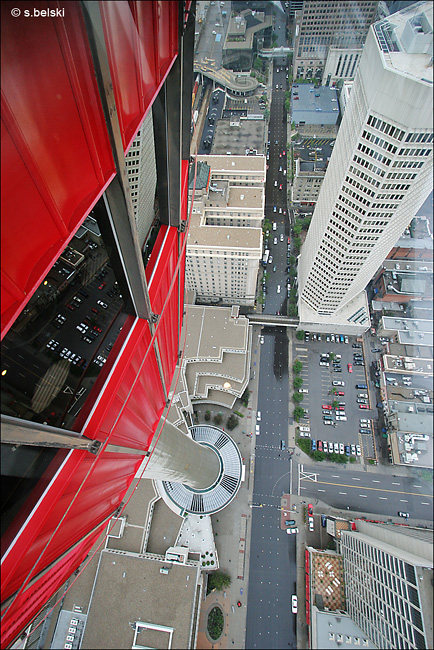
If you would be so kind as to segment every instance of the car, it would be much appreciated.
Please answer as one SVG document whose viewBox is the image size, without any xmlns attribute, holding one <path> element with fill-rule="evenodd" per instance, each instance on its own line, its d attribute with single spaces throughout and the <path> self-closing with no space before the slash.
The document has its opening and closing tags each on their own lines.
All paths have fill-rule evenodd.
<svg viewBox="0 0 434 650">
<path fill-rule="evenodd" d="M 262 334 L 260 337 L 260 343 L 263 344 L 264 342 L 264 337 Z"/>
<path fill-rule="evenodd" d="M 274 237 L 273 241 L 274 245 L 277 245 L 278 242 L 277 237 Z"/>
<path fill-rule="evenodd" d="M 335 342 L 335 335 L 333 334 L 331 334 L 330 337 L 331 342 Z"/>
<path fill-rule="evenodd" d="M 259 409 L 257 412 L 257 422 L 260 422 L 261 420 L 261 412 Z"/>
<path fill-rule="evenodd" d="M 312 439 L 311 444 L 311 449 L 312 451 L 316 451 L 316 440 L 314 439 Z"/>
<path fill-rule="evenodd" d="M 343 443 L 339 443 L 339 452 L 342 456 L 345 452 L 344 447 L 344 444 Z"/>
<path fill-rule="evenodd" d="M 331 420 L 324 420 L 323 423 L 325 425 L 331 425 L 333 424 Z"/>
<path fill-rule="evenodd" d="M 371 430 L 367 428 L 359 428 L 359 432 L 362 434 L 371 434 Z"/>
<path fill-rule="evenodd" d="M 299 528 L 297 527 L 295 528 L 290 528 L 286 530 L 287 534 L 295 534 L 299 532 Z"/>
<path fill-rule="evenodd" d="M 98 287 L 99 290 L 105 289 L 104 288 L 106 285 L 105 281 L 104 283 L 103 281 Z"/>
<path fill-rule="evenodd" d="M 280 444 L 280 448 L 281 450 L 285 450 L 286 448 L 286 444 L 284 440 L 281 440 Z"/>
<path fill-rule="evenodd" d="M 285 520 L 285 525 L 288 526 L 292 526 L 296 524 L 295 520 L 291 519 L 292 520 Z"/>
<path fill-rule="evenodd" d="M 273 208 L 273 212 L 276 213 L 277 209 L 275 205 Z M 272 229 L 275 230 L 275 228 Z"/>
<path fill-rule="evenodd" d="M 280 241 L 283 242 L 284 241 L 284 237 L 283 234 L 280 234 Z"/>
<path fill-rule="evenodd" d="M 323 445 L 321 440 L 318 440 L 317 445 L 317 449 L 322 452 L 323 450 Z"/>
<path fill-rule="evenodd" d="M 368 394 L 366 393 L 360 393 L 359 395 L 358 393 L 358 398 L 367 399 L 368 399 Z"/>
<path fill-rule="evenodd" d="M 326 515 L 322 514 L 321 517 L 321 523 L 322 527 L 326 527 L 327 518 Z"/>
<path fill-rule="evenodd" d="M 323 403 L 322 408 L 322 409 L 331 410 L 332 410 L 332 406 L 330 405 L 324 405 Z"/>
<path fill-rule="evenodd" d="M 69 304 L 66 304 L 66 307 L 72 311 L 76 310 L 75 309 L 75 305 L 74 307 L 71 303 L 67 303 Z"/>
<path fill-rule="evenodd" d="M 340 366 L 338 367 L 334 366 L 336 367 L 333 367 L 333 371 L 336 372 L 342 372 L 342 370 Z"/>
<path fill-rule="evenodd" d="M 300 388 L 299 391 L 301 393 L 308 394 L 309 390 L 308 392 L 308 389 L 304 388 Z"/>
<path fill-rule="evenodd" d="M 308 504 L 308 515 L 313 515 L 313 506 L 312 504 Z"/>
<path fill-rule="evenodd" d="M 398 516 L 402 517 L 403 518 L 408 519 L 410 515 L 409 514 L 409 513 L 401 511 L 398 511 Z"/>
<path fill-rule="evenodd" d="M 345 392 L 343 391 L 338 391 L 337 394 L 337 396 L 345 396 Z"/>
<path fill-rule="evenodd" d="M 333 380 L 332 383 L 333 386 L 345 386 L 345 382 L 340 380 Z"/>
<path fill-rule="evenodd" d="M 323 441 L 323 449 L 324 453 L 328 453 L 328 443 L 327 441 Z"/>
<path fill-rule="evenodd" d="M 281 289 L 280 285 L 277 285 L 277 293 L 279 294 L 281 290 Z"/>
<path fill-rule="evenodd" d="M 368 409 L 368 405 L 366 404 L 359 404 L 359 409 Z"/>
<path fill-rule="evenodd" d="M 365 404 L 367 403 L 366 399 L 362 398 L 357 398 L 356 402 L 359 404 Z"/>
<path fill-rule="evenodd" d="M 351 373 L 353 372 L 353 368 L 351 364 L 349 362 L 348 365 L 348 372 Z"/>
<path fill-rule="evenodd" d="M 368 424 L 370 420 L 364 418 L 360 418 L 359 420 L 360 424 Z"/>
<path fill-rule="evenodd" d="M 329 365 L 329 362 L 325 361 L 320 361 L 319 364 L 321 366 L 329 367 L 330 363 Z"/>
<path fill-rule="evenodd" d="M 309 438 L 311 437 L 311 433 L 309 432 L 300 432 L 300 436 L 303 437 Z"/>
<path fill-rule="evenodd" d="M 309 516 L 311 517 L 308 517 L 308 521 L 309 531 L 312 532 L 314 531 L 314 520 L 313 516 Z"/>
<path fill-rule="evenodd" d="M 107 309 L 108 305 L 102 301 L 101 300 L 97 300 L 97 304 L 101 306 L 102 308 Z"/>
<path fill-rule="evenodd" d="M 356 445 L 356 454 L 357 456 L 361 456 L 361 449 L 359 445 Z"/>
<path fill-rule="evenodd" d="M 91 308 L 93 309 L 91 311 L 97 315 L 99 315 L 100 312 L 95 308 Z"/>
<path fill-rule="evenodd" d="M 277 187 L 277 180 L 274 181 L 274 186 Z"/>
<path fill-rule="evenodd" d="M 280 85 L 276 84 L 275 89 L 278 90 L 279 86 Z M 277 145 L 277 140 L 276 143 Z"/>
<path fill-rule="evenodd" d="M 279 190 L 282 190 L 282 184 L 279 185 Z"/>
<path fill-rule="evenodd" d="M 256 431 L 256 435 L 260 435 L 260 425 L 258 424 L 256 424 L 255 431 Z"/>
<path fill-rule="evenodd" d="M 343 412 L 336 415 L 336 420 L 339 421 L 347 421 L 347 417 L 344 412 Z"/>
<path fill-rule="evenodd" d="M 338 454 L 339 452 L 339 444 L 336 442 L 334 442 L 333 445 L 333 450 L 335 454 Z"/>
<path fill-rule="evenodd" d="M 360 349 L 362 347 L 360 343 L 354 343 L 353 342 L 352 347 L 356 349 Z"/>
<path fill-rule="evenodd" d="M 356 384 L 355 387 L 357 389 L 362 389 L 366 390 L 367 388 L 367 384 Z"/>
<path fill-rule="evenodd" d="M 349 342 L 349 340 L 348 336 L 344 336 L 344 340 L 345 344 L 348 344 Z"/>
<path fill-rule="evenodd" d="M 345 454 L 348 456 L 350 456 L 350 447 L 349 445 L 345 445 Z"/>
<path fill-rule="evenodd" d="M 269 263 L 271 264 L 273 261 L 273 257 L 271 254 L 269 258 Z"/>
<path fill-rule="evenodd" d="M 336 409 L 338 411 L 345 411 L 345 406 L 339 405 L 341 406 L 337 406 Z"/>
</svg>

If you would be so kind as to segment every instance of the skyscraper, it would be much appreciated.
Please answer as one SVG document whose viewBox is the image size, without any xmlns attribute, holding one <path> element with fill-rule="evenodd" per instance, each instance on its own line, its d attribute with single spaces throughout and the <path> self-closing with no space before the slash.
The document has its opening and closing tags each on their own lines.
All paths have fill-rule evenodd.
<svg viewBox="0 0 434 650">
<path fill-rule="evenodd" d="M 294 52 L 293 73 L 294 78 L 302 77 L 316 80 L 323 85 L 329 85 L 340 79 L 353 78 L 360 58 L 361 50 L 369 28 L 374 20 L 378 2 L 373 0 L 366 2 L 359 2 L 351 0 L 336 1 L 304 0 L 302 10 L 297 10 L 295 15 L 296 26 Z"/>
<path fill-rule="evenodd" d="M 224 460 L 199 434 L 187 436 L 166 420 L 173 393 L 174 372 L 184 347 L 184 281 L 194 33 L 194 2 L 127 2 L 122 0 L 109 3 L 77 2 L 60 3 L 38 2 L 17 9 L 10 1 L 2 4 L 2 409 L 2 647 L 7 647 L 23 632 L 45 604 L 81 564 L 109 521 L 123 510 L 123 498 L 141 466 L 144 475 L 167 480 L 174 491 L 177 481 L 188 484 L 190 501 L 198 488 L 217 487 Z M 125 159 L 139 130 L 143 148 L 151 152 L 128 182 L 128 162 L 137 165 L 134 154 Z M 135 179 L 148 174 L 149 193 L 133 207 Z M 224 443 L 226 453 L 231 444 L 223 433 Z M 237 483 L 230 477 L 233 497 Z"/>
<path fill-rule="evenodd" d="M 364 289 L 378 268 L 432 189 L 432 84 L 433 80 L 432 53 L 433 36 L 432 31 L 433 9 L 431 3 L 422 2 L 377 23 L 370 29 L 359 68 L 313 216 L 312 221 L 299 261 L 299 314 L 302 323 L 337 324 L 348 333 L 362 332 L 369 324 Z"/>
</svg>

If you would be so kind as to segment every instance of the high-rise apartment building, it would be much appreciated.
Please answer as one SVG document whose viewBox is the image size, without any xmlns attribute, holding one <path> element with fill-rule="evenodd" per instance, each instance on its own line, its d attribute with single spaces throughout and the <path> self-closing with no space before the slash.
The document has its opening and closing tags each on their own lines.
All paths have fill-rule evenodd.
<svg viewBox="0 0 434 650">
<path fill-rule="evenodd" d="M 255 300 L 257 276 L 262 255 L 262 227 L 265 197 L 264 189 L 266 160 L 264 156 L 202 156 L 198 158 L 200 183 L 196 182 L 191 220 L 187 243 L 186 272 L 186 288 L 194 292 L 199 302 L 244 305 L 253 305 Z M 192 170 L 190 184 L 194 175 Z"/>
<path fill-rule="evenodd" d="M 187 435 L 167 420 L 176 385 L 175 369 L 182 358 L 185 339 L 184 312 L 184 283 L 193 74 L 194 2 L 115 2 L 35 3 L 33 17 L 16 11 L 13 2 L 2 3 L 2 302 L 2 645 L 9 648 L 19 637 L 22 645 L 32 622 L 40 626 L 49 612 L 42 609 L 84 562 L 99 537 L 124 509 L 123 501 L 135 475 L 167 481 L 167 490 L 180 495 L 184 511 L 222 508 L 229 491 L 218 487 L 220 476 L 235 497 L 240 482 L 232 470 L 241 463 L 240 453 L 227 435 L 214 428 Z M 135 203 L 139 184 L 148 183 L 142 198 Z M 225 449 L 218 451 L 216 441 L 223 436 Z"/>
<path fill-rule="evenodd" d="M 374 0 L 363 2 L 350 0 L 336 1 L 306 0 L 301 10 L 295 13 L 296 27 L 294 49 L 293 74 L 294 79 L 300 77 L 315 80 L 321 85 L 330 85 L 335 83 L 340 79 L 346 79 L 354 77 L 360 59 L 361 49 L 366 38 L 369 27 L 374 21 L 378 3 Z"/>
<path fill-rule="evenodd" d="M 433 35 L 432 30 L 433 4 L 421 2 L 376 24 L 370 29 L 358 71 L 326 174 L 299 262 L 299 312 L 302 323 L 335 323 L 345 328 L 345 332 L 361 332 L 368 326 L 367 305 L 364 295 L 365 287 L 432 189 L 432 141 L 432 85 L 433 79 L 432 56 Z"/>
<path fill-rule="evenodd" d="M 433 643 L 432 622 L 432 610 L 433 548 L 432 531 L 409 527 L 386 524 L 379 524 L 358 520 L 354 531 L 341 531 L 339 544 L 344 563 L 346 607 L 351 617 L 378 648 L 412 648 L 416 649 L 431 648 Z"/>
</svg>

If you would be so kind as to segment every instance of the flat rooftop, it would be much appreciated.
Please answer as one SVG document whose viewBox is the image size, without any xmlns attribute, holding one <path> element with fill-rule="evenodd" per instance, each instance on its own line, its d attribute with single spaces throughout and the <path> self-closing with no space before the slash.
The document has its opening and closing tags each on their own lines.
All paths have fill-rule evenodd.
<svg viewBox="0 0 434 650">
<path fill-rule="evenodd" d="M 266 158 L 264 155 L 256 156 L 246 156 L 239 155 L 235 156 L 227 155 L 206 155 L 204 156 L 198 156 L 197 160 L 206 162 L 211 168 L 213 172 L 223 171 L 228 172 L 233 171 L 238 173 L 247 171 L 251 172 L 264 173 L 263 179 L 265 183 Z"/>
<path fill-rule="evenodd" d="M 185 349 L 185 360 L 198 359 L 208 360 L 209 359 L 222 360 L 224 351 L 246 353 L 248 341 L 249 322 L 246 317 L 240 316 L 236 319 L 231 318 L 231 308 L 187 305 L 188 325 Z"/>
<path fill-rule="evenodd" d="M 236 251 L 249 251 L 262 253 L 262 229 L 258 228 L 225 226 L 211 226 L 201 225 L 202 216 L 198 214 L 192 214 L 188 236 L 187 247 L 187 253 L 195 247 L 201 248 L 205 247 L 219 252 L 229 249 Z"/>
<path fill-rule="evenodd" d="M 82 644 L 82 648 L 124 648 L 129 650 L 133 647 L 135 638 L 135 627 L 139 621 L 143 626 L 138 635 L 139 647 L 148 648 L 191 648 L 190 632 L 193 614 L 196 603 L 196 589 L 199 567 L 195 566 L 171 564 L 159 559 L 150 559 L 128 555 L 114 551 L 103 551 L 101 555 L 98 574 L 96 580 L 91 601 L 92 616 L 88 618 Z M 157 627 L 157 629 L 146 629 L 146 623 Z M 167 574 L 160 573 L 160 569 L 169 569 Z"/>
<path fill-rule="evenodd" d="M 292 119 L 297 125 L 301 122 L 312 125 L 332 125 L 336 124 L 339 116 L 339 106 L 336 89 L 325 86 L 315 88 L 313 84 L 301 83 L 292 88 Z M 297 92 L 299 99 L 294 101 L 295 92 Z"/>
</svg>

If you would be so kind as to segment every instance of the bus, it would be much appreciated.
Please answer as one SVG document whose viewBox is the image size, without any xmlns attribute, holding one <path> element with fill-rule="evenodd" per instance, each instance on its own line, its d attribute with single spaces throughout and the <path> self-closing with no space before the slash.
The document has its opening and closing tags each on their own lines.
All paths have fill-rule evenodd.
<svg viewBox="0 0 434 650">
<path fill-rule="evenodd" d="M 264 252 L 263 258 L 262 262 L 264 267 L 267 265 L 269 257 L 270 252 L 267 248 Z"/>
</svg>

